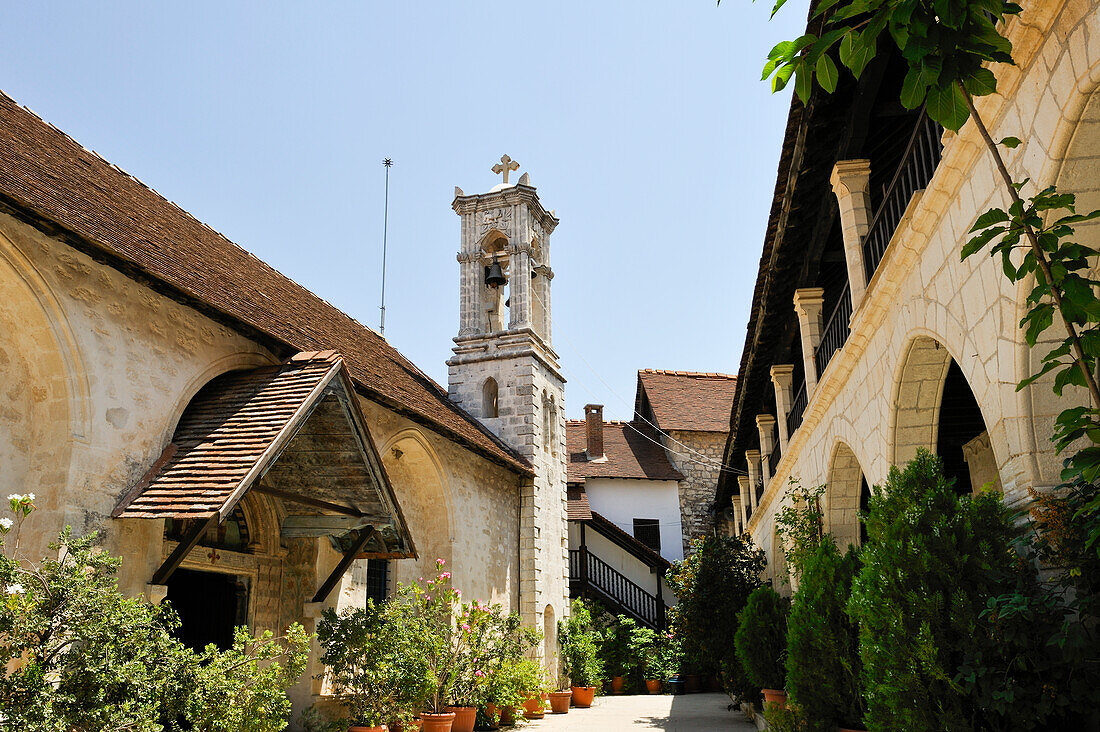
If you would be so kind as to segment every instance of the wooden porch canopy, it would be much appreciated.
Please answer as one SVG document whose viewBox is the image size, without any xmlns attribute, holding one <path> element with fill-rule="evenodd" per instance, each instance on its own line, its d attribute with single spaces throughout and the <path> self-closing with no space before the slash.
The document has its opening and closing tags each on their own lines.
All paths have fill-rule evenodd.
<svg viewBox="0 0 1100 732">
<path fill-rule="evenodd" d="M 341 575 L 356 557 L 415 558 L 414 543 L 360 410 L 344 361 L 333 351 L 299 353 L 284 364 L 228 373 L 211 381 L 191 401 L 180 420 L 172 440 L 149 472 L 120 502 L 113 514 L 115 518 L 192 519 L 192 528 L 154 576 L 152 584 L 163 584 L 195 545 L 212 521 L 224 522 L 247 492 L 253 491 L 279 498 L 289 507 L 281 527 L 283 537 L 333 537 L 347 552 L 338 570 Z M 332 585 L 340 578 L 334 573 Z"/>
</svg>

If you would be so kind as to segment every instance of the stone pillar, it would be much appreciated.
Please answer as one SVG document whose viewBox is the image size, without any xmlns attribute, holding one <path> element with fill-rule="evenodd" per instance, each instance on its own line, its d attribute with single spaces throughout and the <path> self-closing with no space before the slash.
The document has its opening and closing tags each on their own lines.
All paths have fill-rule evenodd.
<svg viewBox="0 0 1100 732">
<path fill-rule="evenodd" d="M 774 388 L 777 411 L 776 417 L 780 442 L 781 452 L 786 453 L 788 448 L 787 417 L 790 409 L 792 397 L 793 365 L 784 364 L 772 366 L 770 372 Z"/>
<path fill-rule="evenodd" d="M 463 252 L 456 255 L 460 266 L 460 313 L 459 336 L 473 335 L 480 331 L 480 321 L 481 307 L 480 296 L 483 285 L 481 274 L 484 269 L 477 254 Z"/>
<path fill-rule="evenodd" d="M 511 254 L 509 290 L 510 304 L 510 316 L 509 328 L 513 329 L 530 325 L 530 298 L 531 281 L 529 254 L 527 250 L 517 250 Z"/>
<path fill-rule="evenodd" d="M 816 388 L 818 376 L 816 369 L 815 352 L 821 341 L 823 328 L 822 311 L 824 300 L 824 288 L 802 288 L 795 291 L 794 304 L 799 321 L 807 394 L 808 399 Z"/>
<path fill-rule="evenodd" d="M 772 477 L 769 459 L 775 444 L 774 431 L 776 421 L 774 417 L 768 414 L 759 414 L 756 419 L 762 455 L 761 466 L 763 474 L 765 485 L 767 485 Z"/>
<path fill-rule="evenodd" d="M 740 515 L 742 530 L 743 533 L 747 528 L 747 523 L 748 519 L 747 512 L 747 508 L 749 505 L 749 476 L 737 476 L 740 492 Z"/>
<path fill-rule="evenodd" d="M 867 287 L 867 280 L 862 247 L 862 239 L 868 232 L 872 214 L 869 193 L 870 161 L 865 159 L 836 161 L 830 180 L 838 202 L 853 310 L 857 309 Z"/>
<path fill-rule="evenodd" d="M 757 493 L 756 486 L 759 484 L 761 476 L 760 469 L 760 452 L 757 450 L 750 450 L 745 452 L 748 468 L 750 487 L 750 504 L 754 514 L 757 509 Z"/>
</svg>

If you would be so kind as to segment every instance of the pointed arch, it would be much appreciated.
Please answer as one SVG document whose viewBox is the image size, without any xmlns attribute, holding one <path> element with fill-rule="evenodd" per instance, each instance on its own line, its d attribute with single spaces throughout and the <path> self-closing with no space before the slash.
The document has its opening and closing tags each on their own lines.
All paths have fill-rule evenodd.
<svg viewBox="0 0 1100 732">
<path fill-rule="evenodd" d="M 482 390 L 482 396 L 481 415 L 482 419 L 495 418 L 499 417 L 499 387 L 495 378 L 490 376 L 483 381 Z"/>
</svg>

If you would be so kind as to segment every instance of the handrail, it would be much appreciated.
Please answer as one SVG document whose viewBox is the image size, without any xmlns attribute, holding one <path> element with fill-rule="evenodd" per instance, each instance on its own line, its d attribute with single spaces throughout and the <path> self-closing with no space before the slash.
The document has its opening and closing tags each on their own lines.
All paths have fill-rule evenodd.
<svg viewBox="0 0 1100 732">
<path fill-rule="evenodd" d="M 807 404 L 808 399 L 806 383 L 804 379 L 796 391 L 789 411 L 786 417 L 788 440 L 792 438 L 802 421 L 803 413 Z"/>
<path fill-rule="evenodd" d="M 929 117 L 922 109 L 897 169 L 885 191 L 882 201 L 875 212 L 862 243 L 865 272 L 868 282 L 871 280 L 914 193 L 926 187 L 933 175 L 942 155 L 942 140 L 943 128 Z"/>
<path fill-rule="evenodd" d="M 663 604 L 656 596 L 635 583 L 617 570 L 586 549 L 582 550 L 569 550 L 569 577 L 571 581 L 580 581 L 583 585 L 582 589 L 593 590 L 619 606 L 625 613 L 646 624 L 656 628 L 662 624 Z M 587 562 L 583 563 L 582 555 L 587 558 Z"/>
<path fill-rule="evenodd" d="M 820 379 L 833 355 L 838 350 L 844 345 L 850 333 L 849 323 L 852 315 L 852 302 L 850 288 L 846 280 L 841 294 L 823 330 L 821 340 L 814 352 L 814 359 L 818 377 Z"/>
</svg>

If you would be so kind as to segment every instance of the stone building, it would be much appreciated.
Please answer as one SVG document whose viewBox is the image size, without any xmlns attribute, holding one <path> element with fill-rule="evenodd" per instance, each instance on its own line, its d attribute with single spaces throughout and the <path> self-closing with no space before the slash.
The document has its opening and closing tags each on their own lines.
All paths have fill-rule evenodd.
<svg viewBox="0 0 1100 732">
<path fill-rule="evenodd" d="M 856 81 L 846 76 L 833 96 L 816 91 L 808 106 L 792 101 L 740 370 L 724 461 L 747 470 L 747 478 L 723 473 L 715 507 L 731 509 L 730 530 L 747 532 L 769 555 L 770 573 L 783 579 L 782 555 L 774 534 L 774 518 L 789 479 L 828 486 L 824 501 L 829 531 L 846 543 L 861 541 L 857 514 L 871 485 L 884 481 L 890 465 L 906 463 L 920 447 L 938 452 L 960 491 L 988 485 L 1000 488 L 1010 506 L 1024 503 L 1028 489 L 1057 485 L 1060 463 L 1050 441 L 1055 416 L 1067 405 L 1082 403 L 1088 396 L 1072 387 L 1058 400 L 1046 378 L 1017 392 L 1016 383 L 1036 370 L 1046 347 L 1028 348 L 1018 325 L 1031 284 L 1010 285 L 997 262 L 983 255 L 960 261 L 960 251 L 977 216 L 992 206 L 1006 206 L 1006 196 L 973 122 L 948 135 L 920 113 L 903 110 L 897 100 L 904 69 L 900 59 L 880 57 Z M 995 140 L 1011 135 L 1025 142 L 1005 155 L 1014 180 L 1031 179 L 1025 193 L 1052 184 L 1077 195 L 1080 212 L 1100 207 L 1100 93 L 1100 17 L 1096 4 L 1038 0 L 1005 22 L 1017 67 L 997 66 L 998 94 L 978 99 L 978 107 Z M 1100 231 L 1093 224 L 1078 227 L 1080 241 L 1096 246 Z"/>
<path fill-rule="evenodd" d="M 323 606 L 356 606 L 433 570 L 437 557 L 445 560 L 463 594 L 522 612 L 525 622 L 550 630 L 567 609 L 562 389 L 549 343 L 549 309 L 515 309 L 509 328 L 487 329 L 462 307 L 463 328 L 452 367 L 453 398 L 371 330 L 293 282 L 5 96 L 0 94 L 0 461 L 3 494 L 34 492 L 38 508 L 21 531 L 26 556 L 41 556 L 63 525 L 99 533 L 103 547 L 122 558 L 120 589 L 158 601 L 167 595 L 180 606 L 186 640 L 223 641 L 234 624 L 279 631 L 294 620 L 311 627 Z M 533 188 L 525 181 L 482 198 L 457 196 L 455 207 L 470 207 L 471 236 L 482 203 L 500 202 L 521 226 L 495 226 L 487 256 L 509 261 L 515 292 L 539 292 L 549 304 L 549 234 L 557 220 L 543 211 Z M 501 355 L 498 417 L 470 404 L 460 382 L 486 363 L 471 356 L 477 339 Z M 313 663 L 293 693 L 297 709 L 324 696 Z M 539 424 L 550 413 L 559 445 L 546 448 Z M 463 278 L 478 277 L 478 265 L 463 262 Z M 549 663 L 555 658 L 554 633 L 544 648 Z"/>
</svg>

